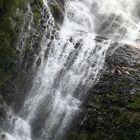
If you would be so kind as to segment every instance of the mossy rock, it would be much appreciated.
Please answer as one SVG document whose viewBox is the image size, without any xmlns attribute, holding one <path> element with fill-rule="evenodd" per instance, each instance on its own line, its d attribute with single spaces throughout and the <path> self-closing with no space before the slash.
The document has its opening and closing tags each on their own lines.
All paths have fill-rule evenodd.
<svg viewBox="0 0 140 140">
<path fill-rule="evenodd" d="M 130 102 L 127 106 L 129 109 L 140 110 L 140 93 L 136 94 L 130 96 L 132 96 L 131 100 L 131 104 Z"/>
<path fill-rule="evenodd" d="M 89 140 L 90 137 L 89 136 L 87 133 L 83 133 L 81 134 L 80 135 L 80 140 Z"/>
<path fill-rule="evenodd" d="M 0 26 L 0 78 L 1 76 L 0 83 L 0 94 L 3 94 L 4 99 L 9 103 L 10 103 L 13 101 L 14 95 L 16 91 L 15 87 L 14 82 L 15 77 L 14 77 L 17 73 L 17 63 L 19 60 L 19 54 L 17 50 L 16 49 L 16 42 L 18 39 L 19 33 L 20 31 L 17 32 L 17 26 L 19 27 L 20 29 L 19 25 L 22 23 L 17 23 L 20 21 L 21 17 L 20 18 L 16 16 L 16 10 L 18 9 L 22 9 L 26 6 L 25 5 L 26 0 L 11 0 L 13 1 L 5 0 L 0 0 L 0 11 L 2 11 L 0 14 L 0 21 L 1 19 Z M 13 21 L 18 25 L 16 26 L 13 26 L 13 25 Z"/>
<path fill-rule="evenodd" d="M 62 24 L 64 16 L 63 10 L 61 6 L 60 8 L 60 5 L 57 3 L 52 3 L 54 2 L 51 3 L 50 1 L 50 8 L 52 15 L 54 18 L 56 22 L 57 23 Z"/>
</svg>

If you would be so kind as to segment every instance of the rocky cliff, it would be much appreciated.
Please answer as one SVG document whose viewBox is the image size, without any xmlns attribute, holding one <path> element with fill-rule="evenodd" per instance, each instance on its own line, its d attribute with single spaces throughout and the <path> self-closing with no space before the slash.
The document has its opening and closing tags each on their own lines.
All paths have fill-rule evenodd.
<svg viewBox="0 0 140 140">
<path fill-rule="evenodd" d="M 13 0 L 12 2 L 7 0 L 8 1 L 2 0 L 4 1 L 0 1 L 0 21 L 1 19 L 0 28 L 0 83 L 0 94 L 3 96 L 7 103 L 17 110 L 20 108 L 25 97 L 31 86 L 32 82 L 32 80 L 37 69 L 41 62 L 41 60 L 38 56 L 40 49 L 40 45 L 41 39 L 44 33 L 45 26 L 43 23 L 45 22 L 43 17 L 45 14 L 45 9 L 41 0 L 40 1 L 36 0 L 32 0 L 28 1 L 24 0 Z M 17 102 L 17 98 L 18 100 L 18 106 L 16 106 Z"/>
<path fill-rule="evenodd" d="M 121 45 L 116 48 L 112 54 L 110 52 L 106 58 L 106 63 L 104 68 L 103 73 L 99 81 L 89 92 L 87 97 L 84 102 L 82 106 L 82 111 L 74 119 L 70 128 L 71 131 L 66 139 L 68 139 L 68 137 L 72 137 L 73 140 L 131 140 L 136 140 L 140 139 L 140 48 L 136 48 L 135 46 L 125 45 Z"/>
</svg>

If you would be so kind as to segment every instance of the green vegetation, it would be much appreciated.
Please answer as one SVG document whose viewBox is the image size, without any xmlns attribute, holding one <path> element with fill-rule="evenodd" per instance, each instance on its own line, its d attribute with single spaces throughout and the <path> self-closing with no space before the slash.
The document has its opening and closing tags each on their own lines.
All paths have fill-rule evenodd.
<svg viewBox="0 0 140 140">
<path fill-rule="evenodd" d="M 11 0 L 13 1 L 5 0 L 0 0 L 0 8 L 1 12 L 0 17 L 1 22 L 0 25 L 0 30 L 4 32 L 6 32 L 11 35 L 12 31 L 11 20 L 11 18 L 13 18 L 17 8 L 23 8 L 24 6 L 25 0 Z"/>
<path fill-rule="evenodd" d="M 16 62 L 18 59 L 18 53 L 15 45 L 18 38 L 18 34 L 15 29 L 14 29 L 12 24 L 12 20 L 17 20 L 17 17 L 15 17 L 16 9 L 21 7 L 24 6 L 24 0 L 11 0 L 13 1 L 5 0 L 0 0 L 0 39 L 0 77 L 0 90 L 3 95 L 9 102 L 10 104 L 10 99 L 12 102 L 12 98 L 10 98 L 14 95 L 11 93 L 14 92 L 14 85 L 13 87 L 14 82 L 12 82 L 14 79 L 14 75 L 16 72 Z"/>
<path fill-rule="evenodd" d="M 67 137 L 71 137 L 71 140 L 122 140 L 139 140 L 140 138 L 140 116 L 139 107 L 140 93 L 132 95 L 126 94 L 121 95 L 117 94 L 96 95 L 95 96 L 94 101 L 92 101 L 88 107 L 88 112 L 87 116 L 88 120 L 87 122 L 86 120 L 81 129 L 79 132 L 70 132 L 69 136 Z M 128 106 L 129 108 L 126 107 Z"/>
<path fill-rule="evenodd" d="M 30 84 L 28 83 L 30 82 L 28 74 L 29 70 L 32 66 L 34 62 L 35 58 L 35 53 L 38 53 L 39 49 L 39 43 L 41 36 L 39 33 L 37 36 L 33 35 L 25 40 L 25 44 L 24 49 L 22 52 L 22 55 L 17 49 L 17 42 L 19 39 L 19 35 L 20 35 L 23 24 L 23 20 L 26 12 L 27 12 L 27 0 L 0 0 L 0 53 L 0 94 L 2 94 L 7 103 L 10 104 L 18 97 L 16 97 L 20 92 L 20 94 L 29 88 Z M 29 0 L 30 5 L 33 13 L 33 25 L 32 25 L 36 30 L 36 32 L 40 32 L 40 27 L 41 12 L 43 5 L 43 1 L 41 0 Z M 36 40 L 34 41 L 36 45 L 31 46 L 31 40 Z M 28 22 L 26 26 L 25 24 L 25 31 L 27 30 Z M 22 83 L 27 83 L 27 85 L 25 84 Z M 36 43 L 35 41 L 39 41 Z"/>
<path fill-rule="evenodd" d="M 132 94 L 131 103 L 129 103 L 128 108 L 136 110 L 140 110 L 140 92 L 139 94 L 133 95 Z"/>
<path fill-rule="evenodd" d="M 139 64 L 134 64 L 132 70 L 129 66 L 127 69 L 129 71 L 125 73 L 121 72 L 121 66 L 120 69 L 120 73 L 113 73 L 105 74 L 101 79 L 101 84 L 99 81 L 99 83 L 92 92 L 90 96 L 83 106 L 83 111 L 84 115 L 82 116 L 86 116 L 86 119 L 80 127 L 79 126 L 82 121 L 84 119 L 81 119 L 81 121 L 77 122 L 81 115 L 79 116 L 74 120 L 73 121 L 78 124 L 78 128 L 79 128 L 78 130 L 74 131 L 77 126 L 77 125 L 71 126 L 75 129 L 71 128 L 70 133 L 67 137 L 66 139 L 70 140 L 69 139 L 70 136 L 72 140 L 139 140 L 140 138 L 140 91 L 139 93 L 140 85 L 139 79 L 140 69 Z M 131 75 L 127 75 L 127 73 L 131 73 Z"/>
</svg>

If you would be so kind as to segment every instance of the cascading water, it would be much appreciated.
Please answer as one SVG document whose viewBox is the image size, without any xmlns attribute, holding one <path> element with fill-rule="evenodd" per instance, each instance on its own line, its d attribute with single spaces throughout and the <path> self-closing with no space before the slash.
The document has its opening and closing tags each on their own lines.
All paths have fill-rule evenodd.
<svg viewBox="0 0 140 140">
<path fill-rule="evenodd" d="M 115 40 L 116 41 L 130 42 L 134 42 L 137 40 L 135 39 L 140 39 L 139 31 L 140 31 L 139 13 L 140 1 L 138 0 L 132 0 L 134 1 L 128 0 L 114 0 L 116 1 L 108 0 L 100 0 L 95 2 L 97 4 L 93 5 L 97 8 L 95 8 L 97 10 L 96 13 L 99 26 L 96 28 L 98 33 L 103 36 L 107 36 L 107 37 Z M 94 11 L 94 7 L 93 10 Z"/>
<path fill-rule="evenodd" d="M 76 111 L 78 111 L 87 90 L 97 82 L 100 76 L 101 71 L 103 67 L 107 51 L 111 45 L 112 41 L 108 39 L 101 42 L 96 42 L 96 35 L 98 34 L 105 37 L 111 38 L 112 40 L 127 41 L 133 41 L 139 40 L 139 24 L 137 16 L 133 15 L 133 11 L 137 1 L 121 0 L 100 0 L 96 1 L 92 0 L 70 0 L 65 2 L 65 12 L 64 21 L 60 31 L 55 31 L 54 35 L 53 30 L 55 24 L 48 5 L 48 1 L 44 0 L 44 4 L 48 10 L 49 14 L 49 18 L 46 24 L 49 25 L 47 30 L 51 33 L 55 39 L 46 38 L 48 31 L 44 36 L 41 43 L 42 49 L 40 56 L 43 60 L 43 61 L 39 69 L 32 88 L 18 116 L 21 117 L 15 117 L 14 124 L 14 129 L 12 135 L 7 134 L 10 140 L 35 140 L 33 139 L 42 140 L 61 140 L 61 136 L 63 136 L 64 131 Z M 31 136 L 31 129 L 36 125 L 39 132 L 38 134 Z M 126 6 L 129 1 L 130 6 Z M 124 10 L 124 6 L 126 9 Z"/>
</svg>

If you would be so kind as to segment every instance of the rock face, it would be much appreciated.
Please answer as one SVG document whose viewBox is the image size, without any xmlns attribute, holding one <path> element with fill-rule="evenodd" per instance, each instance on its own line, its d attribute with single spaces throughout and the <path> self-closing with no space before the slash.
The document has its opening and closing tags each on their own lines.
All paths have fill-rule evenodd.
<svg viewBox="0 0 140 140">
<path fill-rule="evenodd" d="M 46 38 L 50 38 L 53 39 L 49 30 L 50 30 L 46 22 L 50 18 L 48 11 L 44 5 L 42 0 L 14 0 L 11 2 L 7 0 L 0 0 L 0 21 L 1 19 L 0 28 L 0 78 L 0 96 L 1 94 L 9 105 L 10 105 L 18 112 L 24 101 L 24 99 L 29 91 L 32 85 L 33 79 L 36 73 L 38 68 L 42 61 L 39 55 L 41 48 L 41 42 L 43 37 L 46 32 L 49 34 L 46 34 Z M 64 4 L 64 0 L 52 0 L 54 1 L 49 1 L 50 9 L 56 21 L 56 27 L 62 24 L 63 16 Z"/>
<path fill-rule="evenodd" d="M 131 140 L 136 140 L 140 139 L 140 48 L 136 48 L 132 46 L 126 45 L 123 45 L 115 50 L 113 54 L 109 53 L 107 57 L 106 56 L 106 61 L 105 68 L 98 84 L 91 88 L 88 94 L 88 96 L 85 100 L 82 106 L 82 111 L 75 118 L 72 122 L 72 127 L 71 125 L 69 135 L 65 139 L 69 140 L 69 136 L 73 140 Z"/>
<path fill-rule="evenodd" d="M 0 123 L 1 121 L 0 125 L 4 119 L 7 118 L 8 107 L 5 102 L 1 95 L 0 96 Z"/>
<path fill-rule="evenodd" d="M 64 16 L 64 0 L 50 0 L 49 2 L 49 6 L 52 14 L 55 20 L 57 25 L 58 25 L 58 27 L 62 25 Z"/>
<path fill-rule="evenodd" d="M 41 63 L 41 59 L 37 59 L 38 57 L 39 52 L 41 48 L 40 45 L 41 39 L 44 34 L 45 28 L 46 28 L 44 24 L 46 21 L 42 20 L 44 19 L 44 15 L 48 15 L 45 13 L 45 9 L 43 5 L 42 0 L 28 0 L 30 1 L 22 0 L 14 0 L 11 2 L 6 0 L 2 0 L 1 2 L 0 0 L 0 21 L 1 19 L 0 28 L 0 83 L 0 95 L 2 95 L 8 104 L 13 106 L 12 107 L 17 111 L 19 110 L 22 105 L 23 102 L 26 95 L 30 89 L 35 74 L 38 67 Z"/>
<path fill-rule="evenodd" d="M 0 95 L 0 140 L 3 136 L 4 138 L 5 133 L 4 135 L 4 130 L 1 129 L 2 128 L 6 130 L 10 129 L 11 125 L 12 126 L 11 124 L 12 120 L 11 122 L 12 118 L 12 116 L 11 111 L 9 107 L 6 103 L 2 96 Z"/>
</svg>

